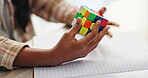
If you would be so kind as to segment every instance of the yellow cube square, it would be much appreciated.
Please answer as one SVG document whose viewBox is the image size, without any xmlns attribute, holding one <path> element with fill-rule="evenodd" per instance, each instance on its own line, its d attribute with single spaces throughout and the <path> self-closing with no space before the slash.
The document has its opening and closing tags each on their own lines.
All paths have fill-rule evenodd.
<svg viewBox="0 0 148 78">
<path fill-rule="evenodd" d="M 95 24 L 96 23 L 92 23 L 90 27 L 91 31 L 92 30 Z"/>
<path fill-rule="evenodd" d="M 86 28 L 82 26 L 79 32 L 79 34 L 86 35 L 88 31 L 88 28 Z"/>
<path fill-rule="evenodd" d="M 85 9 L 84 7 L 82 10 L 82 15 L 84 16 L 87 11 L 86 7 Z"/>
<path fill-rule="evenodd" d="M 83 26 L 87 19 L 84 17 L 82 19 L 82 26 Z"/>
</svg>

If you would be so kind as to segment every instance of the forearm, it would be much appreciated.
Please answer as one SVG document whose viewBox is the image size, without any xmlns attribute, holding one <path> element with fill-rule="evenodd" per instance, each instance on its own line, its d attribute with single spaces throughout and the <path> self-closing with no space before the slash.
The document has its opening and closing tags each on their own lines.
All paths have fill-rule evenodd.
<svg viewBox="0 0 148 78">
<path fill-rule="evenodd" d="M 72 21 L 78 9 L 78 8 L 74 6 L 63 0 L 44 0 L 46 1 L 38 0 L 33 0 L 32 7 L 34 13 L 39 16 L 43 18 L 48 21 L 59 22 L 65 23 L 67 24 L 71 24 Z"/>
<path fill-rule="evenodd" d="M 51 49 L 38 49 L 26 47 L 24 47 L 19 53 L 16 58 L 13 64 L 15 66 L 21 67 L 26 66 L 51 66 L 55 65 L 55 60 L 53 54 L 53 50 Z"/>
</svg>

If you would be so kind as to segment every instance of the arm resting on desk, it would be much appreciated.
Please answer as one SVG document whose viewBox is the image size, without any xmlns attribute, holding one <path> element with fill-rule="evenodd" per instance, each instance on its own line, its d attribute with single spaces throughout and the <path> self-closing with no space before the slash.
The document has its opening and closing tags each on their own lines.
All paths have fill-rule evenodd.
<svg viewBox="0 0 148 78">
<path fill-rule="evenodd" d="M 59 42 L 54 48 L 50 49 L 39 49 L 24 47 L 20 52 L 16 58 L 14 62 L 14 66 L 54 66 L 59 65 L 65 62 L 70 61 L 75 59 L 84 57 L 88 55 L 98 44 L 102 38 L 103 38 L 107 31 L 108 31 L 109 27 L 105 27 L 100 33 L 98 33 L 98 29 L 100 22 L 101 21 L 97 21 L 97 22 L 94 27 L 92 31 L 85 37 L 79 40 L 76 39 L 75 36 L 79 30 L 79 29 L 81 25 L 81 21 L 79 18 L 77 21 L 77 24 L 70 29 L 70 31 L 64 34 Z"/>
<path fill-rule="evenodd" d="M 17 55 L 23 47 L 27 46 L 27 44 L 21 43 L 11 40 L 7 38 L 5 38 L 1 36 L 0 37 L 0 70 L 14 69 L 13 68 L 13 66 L 12 65 Z"/>
</svg>

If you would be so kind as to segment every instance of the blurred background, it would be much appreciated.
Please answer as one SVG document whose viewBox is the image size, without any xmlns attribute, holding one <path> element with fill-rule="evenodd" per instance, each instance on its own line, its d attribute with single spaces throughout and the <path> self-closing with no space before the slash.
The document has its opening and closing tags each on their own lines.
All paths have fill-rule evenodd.
<svg viewBox="0 0 148 78">
<path fill-rule="evenodd" d="M 116 22 L 120 24 L 120 27 L 118 28 L 112 27 L 110 30 L 110 32 L 126 32 L 124 31 L 134 32 L 140 34 L 148 43 L 148 0 L 65 0 L 72 4 L 78 7 L 82 6 L 80 5 L 85 5 L 97 11 L 98 10 L 102 7 L 105 6 L 107 9 L 106 13 L 104 15 L 108 20 Z M 44 34 L 47 33 L 51 32 L 63 27 L 66 24 L 58 23 L 48 22 L 40 18 L 35 15 L 32 15 L 32 19 L 36 35 L 39 36 Z"/>
</svg>

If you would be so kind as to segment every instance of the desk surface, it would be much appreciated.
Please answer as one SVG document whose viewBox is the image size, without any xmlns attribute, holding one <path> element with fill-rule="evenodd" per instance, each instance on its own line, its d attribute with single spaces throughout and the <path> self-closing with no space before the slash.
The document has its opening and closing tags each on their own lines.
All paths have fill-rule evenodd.
<svg viewBox="0 0 148 78">
<path fill-rule="evenodd" d="M 33 78 L 33 68 L 18 68 L 20 69 L 16 69 L 12 71 L 0 71 L 0 78 Z"/>
</svg>

